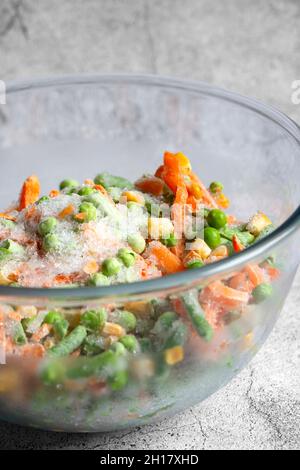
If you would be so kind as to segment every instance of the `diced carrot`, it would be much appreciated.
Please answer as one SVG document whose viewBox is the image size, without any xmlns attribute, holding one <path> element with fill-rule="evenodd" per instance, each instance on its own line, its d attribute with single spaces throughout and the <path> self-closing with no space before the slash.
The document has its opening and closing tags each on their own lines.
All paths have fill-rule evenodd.
<svg viewBox="0 0 300 470">
<path fill-rule="evenodd" d="M 238 273 L 230 279 L 229 283 L 229 287 L 242 291 L 248 292 L 248 293 L 252 292 L 253 288 L 254 288 L 253 284 L 248 277 L 248 276 L 245 272 L 241 272 L 239 273 Z"/>
<path fill-rule="evenodd" d="M 278 279 L 278 278 L 280 275 L 280 270 L 272 265 L 271 267 L 269 263 L 264 263 L 262 266 L 267 275 L 272 281 Z"/>
<path fill-rule="evenodd" d="M 103 186 L 99 184 L 95 184 L 94 186 L 93 184 L 93 188 L 102 193 L 103 195 L 108 196 L 108 194 L 106 190 Z"/>
<path fill-rule="evenodd" d="M 74 213 L 75 209 L 73 205 L 71 204 L 67 206 L 58 214 L 58 217 L 61 219 L 63 219 L 70 215 Z"/>
<path fill-rule="evenodd" d="M 237 290 L 227 286 L 220 281 L 215 281 L 210 284 L 201 292 L 200 296 L 201 302 L 208 303 L 212 302 L 225 309 L 237 308 L 238 307 L 247 304 L 249 300 L 249 294 L 246 292 Z"/>
<path fill-rule="evenodd" d="M 237 218 L 233 215 L 227 215 L 227 221 L 228 225 L 235 225 L 237 222 Z"/>
<path fill-rule="evenodd" d="M 0 218 L 3 218 L 7 220 L 16 221 L 16 218 L 6 213 L 0 213 Z"/>
<path fill-rule="evenodd" d="M 183 231 L 184 233 L 185 213 L 185 206 L 187 202 L 188 197 L 188 193 L 182 177 L 179 177 L 178 182 L 174 203 L 172 209 L 172 216 L 174 227 L 175 233 L 179 239 L 181 238 Z"/>
<path fill-rule="evenodd" d="M 254 288 L 264 282 L 265 278 L 263 269 L 261 268 L 257 265 L 251 264 L 253 265 L 246 265 L 245 270 L 249 278 L 253 284 Z"/>
<path fill-rule="evenodd" d="M 32 204 L 33 204 L 38 200 L 40 193 L 40 183 L 38 177 L 34 175 L 28 177 L 25 181 L 22 188 L 19 200 L 19 209 L 20 211 Z"/>
<path fill-rule="evenodd" d="M 83 271 L 87 274 L 92 274 L 98 272 L 99 268 L 99 265 L 95 260 L 91 260 L 84 266 Z"/>
<path fill-rule="evenodd" d="M 162 176 L 165 171 L 165 169 L 164 165 L 160 165 L 162 166 L 159 166 L 155 173 L 155 177 L 157 177 L 161 179 L 162 179 Z"/>
<path fill-rule="evenodd" d="M 86 216 L 86 214 L 82 212 L 77 214 L 74 217 L 74 219 L 80 221 L 84 221 Z"/>
<path fill-rule="evenodd" d="M 222 193 L 217 193 L 215 196 L 215 200 L 218 206 L 224 209 L 228 208 L 230 204 L 230 202 L 228 198 Z"/>
<path fill-rule="evenodd" d="M 28 344 L 22 347 L 20 352 L 23 357 L 34 358 L 40 358 L 44 356 L 46 351 L 45 352 L 45 348 L 39 343 L 33 344 L 35 343 L 30 343 L 32 344 Z"/>
<path fill-rule="evenodd" d="M 183 238 L 180 238 L 177 242 L 176 246 L 170 248 L 170 251 L 174 254 L 181 259 L 182 259 L 184 254 L 185 248 L 185 243 Z"/>
<path fill-rule="evenodd" d="M 162 178 L 168 187 L 175 193 L 176 193 L 177 188 L 178 184 L 178 180 L 180 176 L 179 173 L 177 173 L 166 168 L 162 174 Z"/>
<path fill-rule="evenodd" d="M 54 189 L 50 191 L 49 196 L 50 198 L 54 198 L 58 196 L 60 193 L 61 192 L 55 189 Z"/>
<path fill-rule="evenodd" d="M 84 184 L 92 186 L 94 186 L 94 181 L 91 179 L 85 179 L 84 182 Z"/>
<path fill-rule="evenodd" d="M 160 178 L 154 176 L 150 176 L 148 177 L 144 177 L 139 179 L 135 182 L 135 186 L 140 190 L 145 193 L 149 193 L 155 196 L 159 196 L 162 195 L 164 187 L 164 181 Z"/>
<path fill-rule="evenodd" d="M 235 252 L 238 253 L 244 250 L 245 248 L 243 244 L 240 241 L 237 235 L 233 235 L 232 240 L 233 247 Z"/>
<path fill-rule="evenodd" d="M 44 338 L 49 335 L 50 332 L 52 328 L 52 325 L 45 323 L 32 335 L 31 340 L 34 342 L 39 342 Z"/>
<path fill-rule="evenodd" d="M 149 248 L 149 256 L 153 256 L 159 269 L 165 274 L 169 274 L 181 271 L 183 267 L 181 260 L 169 250 L 166 246 L 156 240 L 155 242 L 150 243 Z"/>
<path fill-rule="evenodd" d="M 178 298 L 171 299 L 171 302 L 172 307 L 176 313 L 182 316 L 186 316 L 186 310 L 183 302 L 182 299 Z"/>
<path fill-rule="evenodd" d="M 211 303 L 206 305 L 203 308 L 205 315 L 205 317 L 208 322 L 213 329 L 215 329 L 218 327 L 219 321 L 219 317 L 220 311 L 217 306 L 217 305 Z"/>
<path fill-rule="evenodd" d="M 211 207 L 216 208 L 218 207 L 218 205 L 213 197 L 199 178 L 195 173 L 191 173 L 190 177 L 192 182 L 192 184 L 197 184 L 200 188 L 203 194 L 202 199 L 203 201 Z"/>
<path fill-rule="evenodd" d="M 189 195 L 187 199 L 187 205 L 189 205 L 191 207 L 192 211 L 196 211 L 199 203 L 199 199 L 198 199 L 194 196 L 193 195 Z"/>
<path fill-rule="evenodd" d="M 180 152 L 175 154 L 170 152 L 165 152 L 164 155 L 164 166 L 167 167 L 173 171 L 177 173 L 184 174 L 188 174 L 191 170 L 191 165 L 189 160 L 184 154 Z"/>
</svg>

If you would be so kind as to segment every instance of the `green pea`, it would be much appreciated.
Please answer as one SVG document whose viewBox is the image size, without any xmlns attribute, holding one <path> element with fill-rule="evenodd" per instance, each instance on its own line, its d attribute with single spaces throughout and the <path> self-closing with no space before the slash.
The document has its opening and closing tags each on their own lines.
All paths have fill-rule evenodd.
<svg viewBox="0 0 300 470">
<path fill-rule="evenodd" d="M 59 186 L 60 190 L 62 190 L 66 188 L 75 188 L 79 186 L 79 184 L 76 180 L 72 179 L 66 179 L 62 181 Z"/>
<path fill-rule="evenodd" d="M 204 266 L 204 263 L 200 260 L 193 260 L 189 262 L 188 262 L 186 266 L 189 269 L 193 269 L 200 268 Z"/>
<path fill-rule="evenodd" d="M 103 308 L 102 308 L 98 310 L 89 310 L 83 313 L 82 317 L 81 318 L 81 324 L 89 331 L 100 331 L 103 327 L 107 319 L 107 314 L 105 309 Z"/>
<path fill-rule="evenodd" d="M 162 243 L 168 247 L 173 247 L 177 245 L 178 241 L 175 236 L 174 233 L 171 233 L 168 237 L 162 240 Z"/>
<path fill-rule="evenodd" d="M 103 274 L 107 276 L 111 276 L 115 275 L 119 272 L 121 268 L 121 264 L 119 260 L 116 258 L 109 258 L 105 260 L 102 265 L 102 270 Z"/>
<path fill-rule="evenodd" d="M 222 228 L 223 227 L 227 224 L 227 218 L 226 214 L 222 211 L 218 209 L 214 209 L 210 211 L 207 217 L 207 221 L 210 226 L 215 228 L 218 229 Z"/>
<path fill-rule="evenodd" d="M 214 228 L 210 227 L 206 227 L 204 230 L 204 239 L 208 246 L 212 249 L 213 249 L 220 245 L 221 239 L 220 233 Z"/>
<path fill-rule="evenodd" d="M 119 342 L 116 342 L 111 345 L 110 350 L 111 350 L 116 354 L 119 356 L 122 356 L 126 354 L 127 352 L 127 350 L 123 344 Z"/>
<path fill-rule="evenodd" d="M 38 231 L 41 236 L 54 232 L 57 226 L 57 219 L 53 217 L 48 217 L 39 223 L 38 230 Z"/>
<path fill-rule="evenodd" d="M 82 196 L 86 196 L 90 195 L 95 192 L 97 191 L 95 189 L 88 186 L 86 186 L 82 187 L 78 192 L 78 195 Z"/>
<path fill-rule="evenodd" d="M 48 196 L 43 196 L 35 203 L 38 204 L 49 201 L 50 199 L 50 197 Z"/>
<path fill-rule="evenodd" d="M 118 391 L 122 389 L 127 385 L 128 381 L 128 372 L 124 370 L 119 370 L 121 371 L 117 371 L 112 377 L 109 377 L 108 382 L 110 386 L 113 391 Z"/>
<path fill-rule="evenodd" d="M 134 314 L 128 311 L 124 310 L 125 311 L 120 311 L 119 314 L 118 323 L 128 332 L 133 331 L 136 327 L 137 322 L 136 318 Z"/>
<path fill-rule="evenodd" d="M 112 175 L 108 173 L 101 173 L 96 176 L 94 180 L 95 184 L 99 184 L 103 186 L 106 190 L 107 189 L 112 186 L 115 187 L 122 189 L 133 189 L 134 185 L 128 180 L 122 177 Z"/>
<path fill-rule="evenodd" d="M 128 236 L 128 242 L 131 247 L 136 253 L 140 254 L 145 250 L 146 244 L 145 240 L 142 236 L 141 234 L 134 234 Z"/>
<path fill-rule="evenodd" d="M 79 208 L 79 212 L 82 213 L 86 214 L 85 215 L 83 222 L 89 222 L 97 219 L 97 211 L 95 207 L 92 203 L 87 202 L 83 202 L 80 206 Z"/>
<path fill-rule="evenodd" d="M 223 184 L 220 182 L 216 182 L 218 181 L 211 183 L 209 188 L 212 193 L 215 193 L 222 192 L 224 188 Z"/>
<path fill-rule="evenodd" d="M 59 239 L 56 235 L 52 233 L 48 233 L 43 239 L 43 244 L 42 242 L 43 249 L 47 252 L 52 252 L 57 251 L 60 247 L 60 243 Z"/>
<path fill-rule="evenodd" d="M 260 303 L 262 302 L 271 296 L 273 292 L 273 289 L 271 285 L 270 284 L 262 283 L 255 288 L 252 293 L 253 298 L 256 303 Z"/>
<path fill-rule="evenodd" d="M 98 287 L 102 286 L 106 286 L 110 285 L 110 279 L 102 273 L 95 273 L 91 275 L 87 283 L 89 286 Z"/>
<path fill-rule="evenodd" d="M 136 259 L 136 255 L 132 250 L 125 248 L 121 248 L 118 253 L 118 257 L 123 263 L 126 267 L 130 267 L 134 265 Z"/>
<path fill-rule="evenodd" d="M 139 349 L 139 345 L 138 341 L 134 335 L 125 335 L 119 340 L 121 344 L 123 344 L 126 349 L 130 352 L 133 353 L 137 353 Z"/>
</svg>

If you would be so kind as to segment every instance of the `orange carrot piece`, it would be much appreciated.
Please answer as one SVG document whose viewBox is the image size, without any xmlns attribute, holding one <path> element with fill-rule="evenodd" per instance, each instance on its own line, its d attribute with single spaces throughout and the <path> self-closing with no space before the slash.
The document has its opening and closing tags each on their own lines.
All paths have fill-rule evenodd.
<svg viewBox="0 0 300 470">
<path fill-rule="evenodd" d="M 94 260 L 91 260 L 84 266 L 83 271 L 87 274 L 92 274 L 98 272 L 99 268 L 99 267 L 98 263 Z"/>
<path fill-rule="evenodd" d="M 162 179 L 155 176 L 148 176 L 150 177 L 145 177 L 138 179 L 135 183 L 136 188 L 137 188 L 141 191 L 147 193 L 149 193 L 155 196 L 159 196 L 162 195 L 164 187 L 164 182 Z"/>
<path fill-rule="evenodd" d="M 265 264 L 264 262 L 261 266 L 264 270 L 268 276 L 272 281 L 278 279 L 278 278 L 280 275 L 280 270 L 277 268 L 273 266 L 269 266 L 271 265 L 267 262 Z"/>
<path fill-rule="evenodd" d="M 202 199 L 205 203 L 214 208 L 218 208 L 218 205 L 213 197 L 199 178 L 195 173 L 191 173 L 190 177 L 192 182 L 193 183 L 198 184 L 203 194 Z"/>
<path fill-rule="evenodd" d="M 165 274 L 169 274 L 178 272 L 183 270 L 183 266 L 181 260 L 169 250 L 166 246 L 159 242 L 155 241 L 156 242 L 150 243 L 149 250 L 149 256 L 153 256 L 159 269 Z"/>
<path fill-rule="evenodd" d="M 8 214 L 4 213 L 0 213 L 0 218 L 1 218 L 12 221 L 16 221 L 16 218 Z"/>
<path fill-rule="evenodd" d="M 229 282 L 229 287 L 233 288 L 234 289 L 250 293 L 253 289 L 254 288 L 253 284 L 248 277 L 248 275 L 244 272 L 240 272 L 231 278 Z"/>
<path fill-rule="evenodd" d="M 165 152 L 164 155 L 164 166 L 177 173 L 184 174 L 188 174 L 191 170 L 191 165 L 189 160 L 184 154 L 180 152 L 175 154 L 170 152 Z"/>
<path fill-rule="evenodd" d="M 50 332 L 52 328 L 52 325 L 44 323 L 33 335 L 32 334 L 31 340 L 38 343 L 39 342 L 44 338 L 49 335 Z"/>
<path fill-rule="evenodd" d="M 161 179 L 162 179 L 163 173 L 165 172 L 165 168 L 164 165 L 160 165 L 162 166 L 159 166 L 155 173 L 155 177 L 157 177 Z"/>
<path fill-rule="evenodd" d="M 54 198 L 58 196 L 60 193 L 60 191 L 55 189 L 54 189 L 50 191 L 49 196 L 50 198 Z"/>
<path fill-rule="evenodd" d="M 233 235 L 232 239 L 233 247 L 235 252 L 238 253 L 244 250 L 245 248 L 243 244 L 240 241 L 237 235 Z"/>
<path fill-rule="evenodd" d="M 61 219 L 63 219 L 70 215 L 74 213 L 75 209 L 73 205 L 71 204 L 67 206 L 58 214 L 58 217 Z"/>
<path fill-rule="evenodd" d="M 246 272 L 249 278 L 253 284 L 254 288 L 258 286 L 260 284 L 264 282 L 265 278 L 263 269 L 261 268 L 257 265 L 247 265 L 245 268 L 245 272 Z"/>
<path fill-rule="evenodd" d="M 94 181 L 90 179 L 85 179 L 84 182 L 84 184 L 92 186 L 94 185 Z"/>
<path fill-rule="evenodd" d="M 215 303 L 222 308 L 227 309 L 236 308 L 240 306 L 248 303 L 249 299 L 249 294 L 246 292 L 237 290 L 232 288 L 225 285 L 220 281 L 215 281 L 210 284 L 201 292 L 200 296 L 200 300 L 205 303 Z"/>
<path fill-rule="evenodd" d="M 103 186 L 99 184 L 95 184 L 94 186 L 93 184 L 93 188 L 102 193 L 103 195 L 108 196 L 108 194 L 106 190 Z"/>
<path fill-rule="evenodd" d="M 170 248 L 170 251 L 174 254 L 179 258 L 182 259 L 184 254 L 185 248 L 185 243 L 183 238 L 182 238 L 178 240 L 176 246 Z"/>
<path fill-rule="evenodd" d="M 33 204 L 38 200 L 40 193 L 40 183 L 38 177 L 34 175 L 28 177 L 25 181 L 22 188 L 19 200 L 19 209 L 20 211 L 32 204 Z"/>
<path fill-rule="evenodd" d="M 75 220 L 81 221 L 85 220 L 86 214 L 82 212 L 77 214 L 74 217 Z"/>
</svg>

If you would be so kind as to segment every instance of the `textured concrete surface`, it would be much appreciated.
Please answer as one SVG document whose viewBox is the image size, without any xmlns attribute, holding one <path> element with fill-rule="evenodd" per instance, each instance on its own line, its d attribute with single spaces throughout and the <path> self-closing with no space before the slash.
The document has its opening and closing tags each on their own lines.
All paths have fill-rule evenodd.
<svg viewBox="0 0 300 470">
<path fill-rule="evenodd" d="M 259 98 L 278 107 L 300 123 L 300 106 L 291 102 L 292 82 L 300 78 L 300 38 L 299 34 L 300 4 L 299 0 L 214 0 L 112 0 L 39 0 L 0 0 L 0 80 L 83 72 L 139 72 L 165 74 L 206 81 Z M 300 449 L 300 376 L 299 372 L 300 306 L 300 278 L 299 273 L 280 319 L 266 344 L 250 365 L 234 381 L 203 403 L 176 417 L 152 426 L 111 435 L 75 435 L 50 433 L 26 429 L 5 423 L 0 423 L 0 449 L 129 449 Z"/>
</svg>

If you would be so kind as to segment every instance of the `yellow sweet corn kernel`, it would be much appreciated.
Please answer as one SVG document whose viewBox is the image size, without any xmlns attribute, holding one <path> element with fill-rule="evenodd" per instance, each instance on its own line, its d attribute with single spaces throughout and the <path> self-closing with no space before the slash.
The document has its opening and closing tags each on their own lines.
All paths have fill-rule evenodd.
<svg viewBox="0 0 300 470">
<path fill-rule="evenodd" d="M 184 359 L 184 351 L 182 347 L 180 346 L 175 346 L 175 347 L 168 349 L 165 352 L 165 360 L 168 365 L 174 365 L 180 362 Z"/>
<path fill-rule="evenodd" d="M 201 198 L 203 195 L 203 193 L 199 185 L 195 183 L 193 183 L 190 190 L 191 194 L 197 199 L 201 199 Z"/>
<path fill-rule="evenodd" d="M 103 333 L 104 334 L 110 336 L 115 336 L 119 338 L 123 336 L 125 336 L 126 333 L 123 327 L 118 324 L 114 323 L 106 322 L 102 331 Z"/>
<path fill-rule="evenodd" d="M 134 202 L 144 206 L 145 204 L 145 200 L 144 196 L 140 193 L 136 191 L 124 191 L 122 194 L 122 198 L 126 199 L 128 203 L 129 202 Z"/>
<path fill-rule="evenodd" d="M 268 217 L 263 213 L 262 212 L 258 212 L 252 217 L 248 223 L 246 228 L 249 232 L 255 236 L 258 236 L 267 226 L 272 225 L 272 223 Z"/>
</svg>

